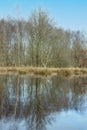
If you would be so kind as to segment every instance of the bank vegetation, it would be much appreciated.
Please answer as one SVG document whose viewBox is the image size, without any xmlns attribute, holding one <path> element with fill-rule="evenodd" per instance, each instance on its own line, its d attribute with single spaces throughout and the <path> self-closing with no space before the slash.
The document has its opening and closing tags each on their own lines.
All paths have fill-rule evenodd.
<svg viewBox="0 0 87 130">
<path fill-rule="evenodd" d="M 0 19 L 0 67 L 4 68 L 0 68 L 0 72 L 5 70 L 8 71 L 19 71 L 20 73 L 30 71 L 28 72 L 34 71 L 34 73 L 54 72 L 55 70 L 58 74 L 60 70 L 61 72 L 66 71 L 66 73 L 73 71 L 73 73 L 78 73 L 79 70 L 82 73 L 86 73 L 87 69 L 81 69 L 87 67 L 87 35 L 82 32 L 78 30 L 78 31 L 65 30 L 62 28 L 57 26 L 57 25 L 52 19 L 47 12 L 39 8 L 33 11 L 30 16 L 27 20 L 24 19 L 19 16 L 18 18 L 11 18 L 11 17 Z M 62 68 L 69 68 L 67 72 L 67 69 L 60 69 Z M 31 67 L 26 67 L 28 66 L 33 66 Z M 75 68 L 77 69 L 72 69 Z"/>
</svg>

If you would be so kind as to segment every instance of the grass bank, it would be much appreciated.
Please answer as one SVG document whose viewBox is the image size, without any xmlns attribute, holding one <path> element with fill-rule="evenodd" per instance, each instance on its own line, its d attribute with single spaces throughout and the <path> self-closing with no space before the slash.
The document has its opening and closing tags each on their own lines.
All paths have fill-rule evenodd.
<svg viewBox="0 0 87 130">
<path fill-rule="evenodd" d="M 42 75 L 43 77 L 43 75 L 47 76 L 48 75 L 55 75 L 53 74 L 58 75 L 62 75 L 66 76 L 75 75 L 87 75 L 87 68 L 48 68 L 34 67 L 0 67 L 0 74 L 16 73 L 19 74 L 29 74 L 38 75 Z"/>
</svg>

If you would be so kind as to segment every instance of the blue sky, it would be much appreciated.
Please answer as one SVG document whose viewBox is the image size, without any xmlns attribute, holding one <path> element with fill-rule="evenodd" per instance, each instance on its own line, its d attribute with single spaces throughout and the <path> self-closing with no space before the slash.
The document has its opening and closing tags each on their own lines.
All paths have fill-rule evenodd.
<svg viewBox="0 0 87 130">
<path fill-rule="evenodd" d="M 87 31 L 87 0 L 0 0 L 0 17 L 5 17 L 9 15 L 13 17 L 16 15 L 16 6 L 18 5 L 20 8 L 20 15 L 23 17 L 27 18 L 33 10 L 39 7 L 43 8 L 44 9 L 49 13 L 50 17 L 52 17 L 58 26 L 63 27 L 65 29 L 78 30 L 82 30 L 83 32 L 83 30 Z"/>
</svg>

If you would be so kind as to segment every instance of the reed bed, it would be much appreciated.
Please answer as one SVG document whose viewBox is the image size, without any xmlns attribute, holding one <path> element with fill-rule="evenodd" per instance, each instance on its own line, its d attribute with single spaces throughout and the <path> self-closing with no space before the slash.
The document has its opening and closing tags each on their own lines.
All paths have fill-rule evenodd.
<svg viewBox="0 0 87 130">
<path fill-rule="evenodd" d="M 8 73 L 12 73 L 23 74 L 27 74 L 42 75 L 47 75 L 45 76 L 50 75 L 54 75 L 52 74 L 61 75 L 67 76 L 74 75 L 87 75 L 87 68 L 51 68 L 37 67 L 0 67 L 0 74 L 3 73 L 1 74 Z"/>
</svg>

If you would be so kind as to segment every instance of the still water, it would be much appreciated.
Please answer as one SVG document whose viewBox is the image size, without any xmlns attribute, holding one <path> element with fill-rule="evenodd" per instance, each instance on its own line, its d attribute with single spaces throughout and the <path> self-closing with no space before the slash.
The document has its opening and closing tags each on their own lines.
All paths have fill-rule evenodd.
<svg viewBox="0 0 87 130">
<path fill-rule="evenodd" d="M 4 75 L 0 75 L 0 130 L 87 130 L 87 77 L 79 77 L 65 78 L 56 76 L 48 78 L 38 78 L 26 76 Z"/>
</svg>

